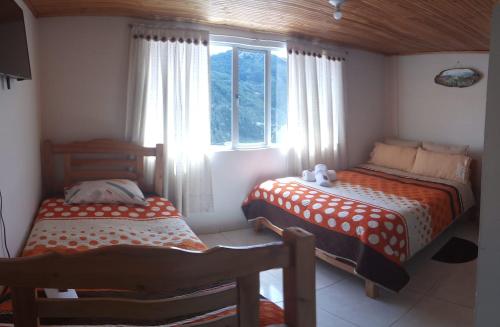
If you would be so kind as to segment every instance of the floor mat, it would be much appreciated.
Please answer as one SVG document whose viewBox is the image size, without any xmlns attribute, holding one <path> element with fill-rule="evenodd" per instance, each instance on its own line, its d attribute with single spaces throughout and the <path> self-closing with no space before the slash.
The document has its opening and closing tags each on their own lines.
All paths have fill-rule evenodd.
<svg viewBox="0 0 500 327">
<path fill-rule="evenodd" d="M 478 255 L 478 248 L 476 244 L 470 241 L 461 238 L 453 237 L 432 257 L 433 260 L 448 263 L 463 263 L 475 260 Z"/>
</svg>

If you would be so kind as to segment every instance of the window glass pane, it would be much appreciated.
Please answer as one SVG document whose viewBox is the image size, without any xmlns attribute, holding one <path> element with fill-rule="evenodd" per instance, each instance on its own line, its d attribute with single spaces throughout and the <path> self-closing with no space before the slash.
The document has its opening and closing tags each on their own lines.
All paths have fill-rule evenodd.
<svg viewBox="0 0 500 327">
<path fill-rule="evenodd" d="M 280 143 L 284 141 L 284 139 L 287 127 L 287 106 L 288 78 L 287 55 L 286 48 L 278 50 L 271 51 L 271 143 Z"/>
<path fill-rule="evenodd" d="M 215 145 L 222 145 L 231 143 L 232 117 L 232 47 L 217 45 L 210 45 L 211 89 L 211 142 Z"/>
<path fill-rule="evenodd" d="M 238 89 L 239 99 L 239 144 L 260 143 L 264 142 L 265 128 L 265 59 L 266 55 L 264 51 L 238 50 L 239 68 L 239 85 Z"/>
</svg>

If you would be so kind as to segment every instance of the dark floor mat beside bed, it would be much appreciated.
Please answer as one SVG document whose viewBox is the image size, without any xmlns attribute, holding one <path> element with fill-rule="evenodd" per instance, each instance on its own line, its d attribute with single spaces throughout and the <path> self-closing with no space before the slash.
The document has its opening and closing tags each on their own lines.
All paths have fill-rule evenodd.
<svg viewBox="0 0 500 327">
<path fill-rule="evenodd" d="M 453 237 L 432 257 L 433 260 L 448 263 L 463 263 L 475 260 L 478 255 L 478 248 L 476 244 L 470 241 L 461 238 Z"/>
</svg>

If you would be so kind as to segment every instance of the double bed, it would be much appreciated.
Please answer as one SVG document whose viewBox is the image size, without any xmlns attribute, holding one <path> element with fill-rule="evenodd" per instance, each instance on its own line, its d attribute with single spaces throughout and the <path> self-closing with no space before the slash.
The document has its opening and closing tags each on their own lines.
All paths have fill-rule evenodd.
<svg viewBox="0 0 500 327">
<path fill-rule="evenodd" d="M 244 201 L 242 208 L 248 220 L 255 222 L 257 229 L 266 227 L 278 233 L 291 226 L 297 226 L 316 235 L 316 256 L 335 266 L 364 278 L 367 296 L 377 297 L 377 285 L 395 291 L 402 289 L 409 282 L 409 277 L 404 268 L 405 263 L 446 229 L 459 217 L 464 214 L 474 206 L 474 198 L 470 185 L 445 179 L 429 177 L 370 164 L 365 164 L 352 169 L 337 173 L 337 179 L 331 187 L 322 187 L 313 182 L 307 182 L 299 178 L 292 177 L 266 181 L 257 185 Z"/>
<path fill-rule="evenodd" d="M 9 287 L 0 304 L 0 324 L 20 326 L 57 325 L 140 325 L 177 326 L 205 325 L 216 326 L 263 326 L 285 323 L 308 326 L 315 326 L 313 236 L 301 230 L 291 229 L 282 243 L 236 249 L 220 247 L 209 249 L 189 227 L 179 212 L 168 199 L 152 194 L 146 197 L 144 205 L 99 203 L 68 204 L 59 192 L 76 182 L 111 178 L 132 180 L 144 190 L 161 193 L 163 182 L 161 170 L 162 146 L 147 148 L 129 143 L 106 140 L 95 140 L 65 144 L 44 143 L 42 151 L 43 163 L 44 191 L 49 197 L 42 202 L 21 256 L 13 259 L 0 259 L 0 283 Z M 287 282 L 285 286 L 285 312 L 275 304 L 259 296 L 259 271 L 284 267 Z M 152 186 L 146 184 L 144 176 L 144 159 L 147 155 L 157 158 Z M 50 290 L 60 293 L 68 289 L 76 290 L 70 298 L 49 297 Z M 55 172 L 59 155 L 63 160 L 63 174 L 59 177 Z M 306 288 L 300 281 L 307 280 Z"/>
</svg>

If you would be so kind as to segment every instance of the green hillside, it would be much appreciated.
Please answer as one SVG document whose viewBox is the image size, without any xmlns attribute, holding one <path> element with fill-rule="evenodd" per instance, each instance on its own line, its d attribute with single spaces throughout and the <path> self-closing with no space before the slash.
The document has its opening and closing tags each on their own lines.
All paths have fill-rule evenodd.
<svg viewBox="0 0 500 327">
<path fill-rule="evenodd" d="M 240 134 L 240 143 L 260 142 L 263 138 L 264 132 L 264 78 L 263 70 L 265 57 L 260 53 L 245 52 L 240 54 L 239 90 L 240 98 L 240 120 L 239 124 Z M 231 72 L 232 52 L 228 51 L 211 56 L 211 102 L 212 116 L 211 120 L 212 130 L 212 144 L 223 144 L 231 140 L 231 83 L 232 77 Z M 272 54 L 271 61 L 271 115 L 272 141 L 276 142 L 276 130 L 286 122 L 287 90 L 287 61 Z"/>
</svg>

